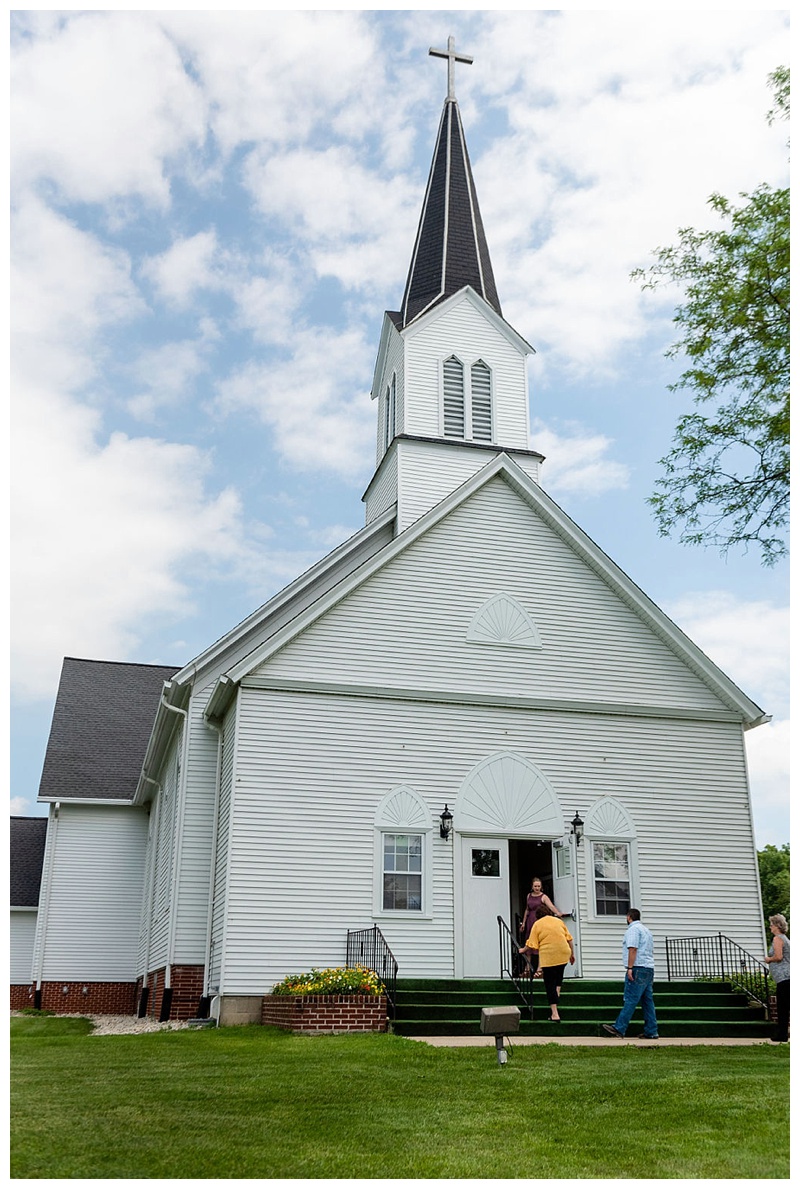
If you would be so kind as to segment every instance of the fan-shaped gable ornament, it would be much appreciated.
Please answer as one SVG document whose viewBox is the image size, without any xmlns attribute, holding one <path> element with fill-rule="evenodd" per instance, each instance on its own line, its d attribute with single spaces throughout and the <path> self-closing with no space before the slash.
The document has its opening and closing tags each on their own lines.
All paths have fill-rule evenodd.
<svg viewBox="0 0 800 1189">
<path fill-rule="evenodd" d="M 518 601 L 508 594 L 501 593 L 493 596 L 478 609 L 471 622 L 466 637 L 469 642 L 492 645 L 507 645 L 538 649 L 542 647 L 540 635 L 531 617 Z"/>
<path fill-rule="evenodd" d="M 432 819 L 427 806 L 419 794 L 407 786 L 398 786 L 383 797 L 376 810 L 375 821 L 376 826 L 406 832 L 428 830 L 432 828 Z"/>
<path fill-rule="evenodd" d="M 558 797 L 547 778 L 526 758 L 515 753 L 503 751 L 490 756 L 476 765 L 466 777 L 459 792 L 454 813 L 454 828 L 460 832 L 505 836 L 512 834 L 539 838 L 560 837 L 564 834 L 564 817 Z"/>
<path fill-rule="evenodd" d="M 627 810 L 619 802 L 612 798 L 606 797 L 595 802 L 587 812 L 584 830 L 586 836 L 590 837 L 612 839 L 631 839 L 636 837 L 636 828 Z"/>
</svg>

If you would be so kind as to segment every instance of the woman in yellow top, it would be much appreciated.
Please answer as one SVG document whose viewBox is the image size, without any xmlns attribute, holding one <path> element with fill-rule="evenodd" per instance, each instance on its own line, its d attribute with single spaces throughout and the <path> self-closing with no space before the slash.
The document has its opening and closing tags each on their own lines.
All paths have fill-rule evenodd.
<svg viewBox="0 0 800 1189">
<path fill-rule="evenodd" d="M 537 975 L 541 974 L 549 1002 L 552 1022 L 560 1022 L 558 1004 L 566 963 L 575 964 L 573 938 L 560 918 L 556 917 L 547 905 L 543 904 L 536 911 L 535 922 L 525 945 L 519 951 L 530 965 L 530 954 L 537 959 Z"/>
</svg>

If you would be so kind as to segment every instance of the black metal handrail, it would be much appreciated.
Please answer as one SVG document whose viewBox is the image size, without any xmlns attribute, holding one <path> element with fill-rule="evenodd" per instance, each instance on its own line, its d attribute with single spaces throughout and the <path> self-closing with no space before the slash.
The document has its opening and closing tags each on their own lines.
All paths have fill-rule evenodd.
<svg viewBox="0 0 800 1189">
<path fill-rule="evenodd" d="M 385 986 L 389 1016 L 394 1020 L 396 1012 L 396 988 L 398 964 L 379 928 L 375 925 L 370 929 L 348 930 L 347 935 L 346 963 L 347 967 L 361 966 L 374 972 Z"/>
<path fill-rule="evenodd" d="M 703 979 L 722 979 L 728 981 L 735 989 L 740 990 L 769 1010 L 769 973 L 767 965 L 748 952 L 727 936 L 720 934 L 685 938 L 666 938 L 667 976 L 669 980 L 682 978 Z"/>
<path fill-rule="evenodd" d="M 500 976 L 510 978 L 523 1001 L 532 1020 L 534 1011 L 534 995 L 532 981 L 527 984 L 522 981 L 522 969 L 529 969 L 523 958 L 520 966 L 519 947 L 508 926 L 499 914 L 497 918 L 499 933 L 500 955 Z"/>
</svg>

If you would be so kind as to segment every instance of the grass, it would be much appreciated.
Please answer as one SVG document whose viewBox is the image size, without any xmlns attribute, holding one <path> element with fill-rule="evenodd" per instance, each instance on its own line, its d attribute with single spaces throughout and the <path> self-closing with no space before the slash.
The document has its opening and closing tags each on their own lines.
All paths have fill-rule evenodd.
<svg viewBox="0 0 800 1189">
<path fill-rule="evenodd" d="M 789 1066 L 787 1046 L 566 1048 L 554 1045 L 513 1048 L 507 1067 L 499 1068 L 493 1048 L 437 1049 L 393 1035 L 297 1036 L 270 1028 L 250 1027 L 93 1037 L 88 1020 L 12 1017 L 12 1176 L 18 1178 L 635 1178 L 785 1179 L 789 1176 L 787 1144 L 775 1141 L 788 1134 Z"/>
</svg>

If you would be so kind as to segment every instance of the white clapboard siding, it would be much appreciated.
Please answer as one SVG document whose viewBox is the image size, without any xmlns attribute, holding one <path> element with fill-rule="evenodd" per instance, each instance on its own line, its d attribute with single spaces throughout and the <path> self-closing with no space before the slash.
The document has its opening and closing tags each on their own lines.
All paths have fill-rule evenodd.
<svg viewBox="0 0 800 1189">
<path fill-rule="evenodd" d="M 394 448 L 388 453 L 367 492 L 364 499 L 365 505 L 366 524 L 370 524 L 385 511 L 397 502 L 398 480 L 398 449 L 403 443 L 396 442 Z"/>
<path fill-rule="evenodd" d="M 371 685 L 459 691 L 721 711 L 727 710 L 715 692 L 640 618 L 500 476 L 485 484 L 262 666 L 264 676 L 355 682 Z M 466 640 L 470 624 L 482 605 L 496 594 L 510 595 L 529 613 L 543 644 L 538 650 L 503 645 L 491 646 Z"/>
<path fill-rule="evenodd" d="M 403 531 L 463 483 L 481 470 L 496 456 L 492 452 L 452 443 L 409 441 L 397 442 L 397 464 L 398 472 L 396 480 L 397 520 L 398 533 Z M 538 478 L 538 459 L 514 454 L 514 460 L 534 478 Z"/>
<path fill-rule="evenodd" d="M 225 992 L 259 994 L 288 972 L 343 962 L 346 929 L 379 926 L 400 964 L 401 976 L 453 977 L 455 969 L 452 846 L 438 837 L 437 819 L 446 801 L 455 812 L 460 787 L 473 766 L 501 749 L 527 757 L 550 781 L 562 805 L 565 832 L 576 809 L 585 817 L 596 798 L 615 797 L 635 823 L 639 856 L 637 886 L 659 946 L 659 977 L 663 976 L 663 936 L 722 931 L 756 954 L 762 945 L 756 869 L 740 727 L 727 724 L 474 707 L 316 694 L 283 693 L 243 688 L 236 768 L 236 811 L 230 839 L 229 924 L 225 942 Z M 374 912 L 373 892 L 376 855 L 372 823 L 382 796 L 402 784 L 414 789 L 430 809 L 433 874 L 432 917 L 411 920 Z M 592 922 L 587 903 L 589 839 L 579 852 L 582 957 L 585 977 L 616 978 L 623 921 Z"/>
<path fill-rule="evenodd" d="M 158 828 L 158 797 L 148 806 L 148 830 L 143 877 L 142 909 L 140 919 L 136 966 L 138 978 L 149 974 L 149 953 L 155 878 L 156 852 L 156 840 Z"/>
<path fill-rule="evenodd" d="M 72 805 L 62 802 L 54 835 L 51 867 L 47 874 L 49 893 L 42 943 L 41 980 L 135 981 L 137 942 L 141 911 L 148 817 L 144 809 L 101 805 Z"/>
<path fill-rule="evenodd" d="M 183 790 L 185 801 L 182 807 L 180 845 L 177 852 L 179 869 L 173 962 L 177 964 L 202 964 L 205 960 L 207 942 L 208 906 L 218 747 L 218 735 L 204 720 L 203 713 L 214 685 L 209 685 L 193 694 L 189 709 L 188 727 L 187 774 Z"/>
<path fill-rule="evenodd" d="M 30 984 L 32 977 L 34 946 L 36 933 L 37 909 L 12 909 L 10 915 L 10 943 L 9 964 L 10 982 L 13 986 Z"/>
<path fill-rule="evenodd" d="M 170 914 L 173 890 L 177 833 L 179 756 L 182 744 L 182 735 L 179 730 L 175 736 L 162 766 L 161 785 L 156 796 L 157 806 L 151 812 L 157 813 L 156 828 L 148 843 L 155 849 L 151 860 L 153 865 L 153 879 L 150 903 L 146 907 L 149 923 L 148 970 L 155 970 L 167 964 L 170 926 Z"/>
<path fill-rule="evenodd" d="M 237 703 L 233 703 L 224 718 L 220 770 L 220 778 L 218 815 L 211 928 L 209 971 L 209 987 L 220 987 L 226 918 L 226 905 L 232 786 L 236 741 Z"/>
<path fill-rule="evenodd" d="M 494 404 L 494 440 L 505 447 L 528 449 L 528 393 L 525 354 L 507 338 L 470 300 L 465 298 L 443 310 L 440 316 L 428 321 L 412 333 L 406 332 L 405 381 L 405 432 L 425 436 L 441 437 L 441 367 L 445 359 L 455 354 L 465 366 L 467 376 L 472 365 L 480 359 L 491 369 Z"/>
</svg>

